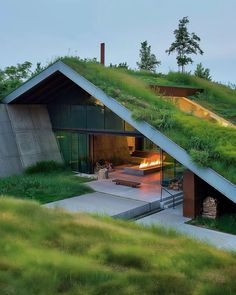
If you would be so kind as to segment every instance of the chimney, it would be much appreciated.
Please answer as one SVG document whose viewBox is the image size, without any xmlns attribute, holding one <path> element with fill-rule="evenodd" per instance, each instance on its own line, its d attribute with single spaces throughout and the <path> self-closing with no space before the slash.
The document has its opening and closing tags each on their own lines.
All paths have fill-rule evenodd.
<svg viewBox="0 0 236 295">
<path fill-rule="evenodd" d="M 101 43 L 100 46 L 100 63 L 103 65 L 105 65 L 105 43 Z"/>
</svg>

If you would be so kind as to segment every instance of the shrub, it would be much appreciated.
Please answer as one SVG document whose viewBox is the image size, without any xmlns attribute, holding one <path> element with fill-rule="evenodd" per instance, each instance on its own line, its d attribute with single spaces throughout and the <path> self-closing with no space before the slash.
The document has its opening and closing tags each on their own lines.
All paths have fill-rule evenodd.
<svg viewBox="0 0 236 295">
<path fill-rule="evenodd" d="M 30 166 L 25 170 L 26 174 L 44 173 L 54 172 L 57 171 L 61 171 L 65 169 L 66 168 L 64 164 L 53 161 L 40 161 L 35 164 L 31 166 Z"/>
</svg>

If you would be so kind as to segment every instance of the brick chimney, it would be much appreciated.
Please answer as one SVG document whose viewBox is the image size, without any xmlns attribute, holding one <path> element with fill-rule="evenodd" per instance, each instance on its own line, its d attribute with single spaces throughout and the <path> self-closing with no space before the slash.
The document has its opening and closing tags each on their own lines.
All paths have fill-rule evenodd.
<svg viewBox="0 0 236 295">
<path fill-rule="evenodd" d="M 105 65 L 105 43 L 101 43 L 100 46 L 100 63 L 103 65 Z"/>
</svg>

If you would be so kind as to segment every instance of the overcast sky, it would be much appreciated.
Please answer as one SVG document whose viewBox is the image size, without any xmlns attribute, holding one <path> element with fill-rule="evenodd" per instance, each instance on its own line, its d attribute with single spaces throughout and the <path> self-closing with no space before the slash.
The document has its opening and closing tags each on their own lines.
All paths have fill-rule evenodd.
<svg viewBox="0 0 236 295">
<path fill-rule="evenodd" d="M 82 57 L 99 57 L 99 42 L 106 42 L 106 64 L 126 61 L 134 69 L 139 55 L 140 42 L 146 40 L 151 44 L 153 53 L 163 62 L 158 71 L 165 72 L 172 70 L 177 70 L 175 56 L 168 56 L 165 51 L 174 39 L 173 30 L 177 27 L 179 19 L 185 16 L 189 16 L 190 22 L 189 31 L 194 32 L 201 37 L 201 46 L 204 52 L 203 56 L 194 57 L 194 64 L 187 67 L 187 71 L 193 70 L 198 62 L 202 62 L 204 66 L 209 67 L 214 80 L 236 83 L 236 0 L 39 0 L 0 0 L 0 30 L 1 34 L 0 53 L 0 68 L 28 60 L 34 63 L 39 61 L 44 64 L 58 56 L 70 54 L 76 54 Z"/>
</svg>

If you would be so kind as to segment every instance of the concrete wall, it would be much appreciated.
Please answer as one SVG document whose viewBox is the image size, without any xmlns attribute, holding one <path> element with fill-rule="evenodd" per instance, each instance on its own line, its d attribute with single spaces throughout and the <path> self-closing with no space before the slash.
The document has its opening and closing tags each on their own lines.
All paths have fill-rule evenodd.
<svg viewBox="0 0 236 295">
<path fill-rule="evenodd" d="M 15 138 L 9 117 L 6 107 L 6 105 L 2 104 L 0 104 L 0 177 L 7 176 L 13 174 L 19 174 L 23 171 L 22 165 L 19 154 Z"/>
<path fill-rule="evenodd" d="M 8 105 L 0 104 L 0 176 L 6 176 L 20 173 L 27 167 L 39 161 L 46 160 L 53 160 L 61 162 L 62 160 L 56 140 L 51 125 L 47 109 L 47 107 L 43 105 Z"/>
</svg>

